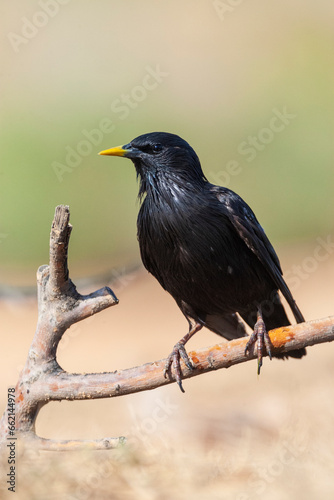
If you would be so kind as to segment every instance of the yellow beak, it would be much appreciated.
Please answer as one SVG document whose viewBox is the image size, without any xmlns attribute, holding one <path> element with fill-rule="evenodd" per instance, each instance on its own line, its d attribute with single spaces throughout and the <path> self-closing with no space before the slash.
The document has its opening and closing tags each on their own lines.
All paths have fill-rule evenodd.
<svg viewBox="0 0 334 500">
<path fill-rule="evenodd" d="M 127 150 L 122 146 L 118 146 L 110 149 L 105 150 L 98 153 L 100 155 L 121 156 L 123 156 L 125 155 Z"/>
</svg>

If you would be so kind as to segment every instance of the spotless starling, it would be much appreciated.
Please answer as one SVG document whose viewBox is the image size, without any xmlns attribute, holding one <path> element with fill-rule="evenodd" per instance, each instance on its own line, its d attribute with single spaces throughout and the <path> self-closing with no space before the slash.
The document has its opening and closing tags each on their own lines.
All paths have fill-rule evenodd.
<svg viewBox="0 0 334 500">
<path fill-rule="evenodd" d="M 213 185 L 205 177 L 198 157 L 190 145 L 180 137 L 171 133 L 155 132 L 139 136 L 126 145 L 102 151 L 100 155 L 120 156 L 131 159 L 134 164 L 140 184 L 139 197 L 142 202 L 137 221 L 138 237 L 142 261 L 145 267 L 173 297 L 189 323 L 189 331 L 174 347 L 165 366 L 164 376 L 173 368 L 176 380 L 182 392 L 180 357 L 189 368 L 193 368 L 184 346 L 189 339 L 204 326 L 229 340 L 246 336 L 245 321 L 253 330 L 246 347 L 246 354 L 257 341 L 258 374 L 262 365 L 262 356 L 267 352 L 271 360 L 272 354 L 268 330 L 290 324 L 278 293 L 280 290 L 287 301 L 298 323 L 303 322 L 304 318 L 283 278 L 280 263 L 275 251 L 250 207 L 234 192 L 224 187 Z M 289 357 L 300 358 L 306 354 L 306 349 L 298 349 L 283 355 L 273 355 L 280 358 Z"/>
</svg>

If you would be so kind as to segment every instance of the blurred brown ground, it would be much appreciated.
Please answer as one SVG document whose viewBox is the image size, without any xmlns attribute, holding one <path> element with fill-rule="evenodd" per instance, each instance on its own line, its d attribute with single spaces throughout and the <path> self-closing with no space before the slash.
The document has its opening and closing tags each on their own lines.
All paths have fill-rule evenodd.
<svg viewBox="0 0 334 500">
<path fill-rule="evenodd" d="M 182 394 L 174 384 L 157 390 L 108 400 L 51 403 L 42 410 L 37 421 L 37 431 L 41 436 L 63 439 L 125 435 L 129 437 L 129 446 L 119 451 L 83 453 L 21 452 L 17 466 L 18 475 L 16 499 L 84 499 L 88 498 L 143 499 L 191 498 L 196 499 L 233 499 L 264 498 L 268 499 L 331 498 L 334 493 L 333 479 L 334 459 L 333 423 L 334 415 L 333 384 L 334 375 L 333 345 L 326 344 L 308 348 L 308 355 L 304 360 L 271 361 L 266 358 L 261 376 L 257 378 L 255 361 L 184 381 L 186 393 Z M 166 357 L 173 345 L 185 332 L 187 325 L 173 301 L 149 275 L 141 271 L 118 282 L 114 288 L 120 299 L 120 304 L 70 329 L 59 347 L 58 358 L 63 369 L 76 372 L 109 371 L 133 366 Z M 14 385 L 26 357 L 36 324 L 37 314 L 36 300 L 2 301 L 0 305 L 1 329 L 3 334 L 1 362 L 1 408 L 5 407 L 6 387 Z M 307 319 L 320 318 L 333 314 L 333 295 L 334 267 L 332 256 L 317 265 L 315 271 L 308 274 L 293 293 Z M 286 272 L 313 254 L 313 246 L 277 249 Z M 216 343 L 217 337 L 206 330 L 198 334 L 189 344 L 190 350 Z M 8 492 L 4 491 L 2 498 L 7 498 Z"/>
</svg>

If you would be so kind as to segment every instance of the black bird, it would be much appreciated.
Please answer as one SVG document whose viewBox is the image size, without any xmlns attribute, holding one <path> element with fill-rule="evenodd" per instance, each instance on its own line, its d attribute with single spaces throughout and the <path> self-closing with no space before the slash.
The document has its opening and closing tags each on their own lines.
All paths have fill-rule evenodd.
<svg viewBox="0 0 334 500">
<path fill-rule="evenodd" d="M 229 340 L 247 335 L 241 318 L 254 330 L 246 347 L 246 354 L 257 340 L 258 374 L 262 365 L 262 356 L 266 350 L 271 360 L 270 341 L 267 330 L 290 324 L 278 294 L 279 289 L 287 301 L 298 323 L 304 322 L 304 318 L 283 278 L 279 260 L 271 244 L 253 212 L 240 196 L 227 188 L 210 184 L 203 173 L 199 159 L 192 147 L 180 137 L 169 133 L 155 132 L 139 136 L 128 144 L 100 152 L 99 155 L 125 156 L 133 161 L 140 182 L 139 197 L 142 202 L 137 221 L 138 237 L 142 261 L 145 267 L 173 297 L 189 323 L 189 331 L 175 346 L 167 361 L 164 374 L 173 366 L 176 380 L 182 391 L 180 356 L 189 368 L 193 368 L 184 346 L 191 337 L 204 326 Z M 306 354 L 306 349 L 298 349 L 277 357 L 289 357 L 300 358 Z"/>
</svg>

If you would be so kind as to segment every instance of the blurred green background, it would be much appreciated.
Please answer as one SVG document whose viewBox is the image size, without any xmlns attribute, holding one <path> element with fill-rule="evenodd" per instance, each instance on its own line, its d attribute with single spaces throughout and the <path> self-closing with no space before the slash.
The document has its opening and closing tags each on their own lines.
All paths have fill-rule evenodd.
<svg viewBox="0 0 334 500">
<path fill-rule="evenodd" d="M 70 205 L 73 230 L 70 248 L 71 277 L 95 276 L 120 266 L 130 267 L 140 261 L 136 240 L 137 184 L 131 161 L 96 156 L 100 150 L 128 142 L 136 136 L 149 131 L 168 131 L 179 134 L 191 144 L 199 155 L 209 181 L 226 185 L 240 194 L 250 204 L 274 244 L 312 240 L 333 231 L 333 194 L 334 180 L 333 157 L 333 1 L 325 0 L 316 3 L 308 0 L 269 2 L 264 0 L 240 1 L 136 1 L 41 0 L 37 1 L 2 3 L 0 8 L 2 29 L 0 215 L 0 283 L 4 285 L 34 285 L 36 268 L 48 260 L 48 237 L 55 206 L 62 203 Z M 280 113 L 288 114 L 279 124 L 272 119 Z"/>
</svg>

